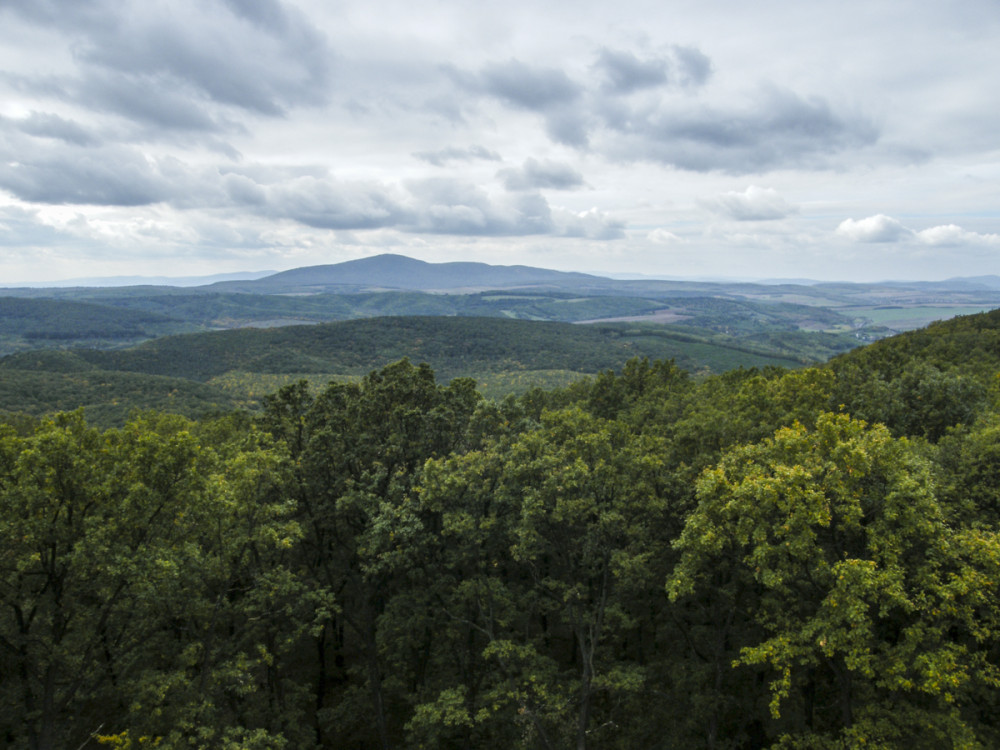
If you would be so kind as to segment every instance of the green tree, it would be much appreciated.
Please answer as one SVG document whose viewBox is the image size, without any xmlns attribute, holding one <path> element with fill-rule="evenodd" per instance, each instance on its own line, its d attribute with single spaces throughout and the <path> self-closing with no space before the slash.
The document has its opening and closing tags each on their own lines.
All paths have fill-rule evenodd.
<svg viewBox="0 0 1000 750">
<path fill-rule="evenodd" d="M 19 439 L 8 431 L 0 440 L 0 636 L 5 666 L 0 684 L 3 730 L 9 746 L 41 750 L 80 746 L 99 728 L 111 734 L 132 729 L 162 739 L 161 747 L 222 747 L 224 735 L 269 736 L 277 743 L 288 715 L 252 711 L 252 696 L 268 694 L 264 663 L 277 651 L 277 604 L 292 584 L 287 571 L 269 564 L 267 551 L 293 545 L 298 528 L 288 520 L 287 506 L 269 490 L 280 471 L 280 457 L 262 446 L 229 447 L 225 462 L 191 433 L 192 424 L 180 418 L 152 416 L 106 434 L 87 427 L 79 412 L 43 421 L 34 434 Z"/>
<path fill-rule="evenodd" d="M 466 739 L 479 736 L 478 744 L 503 742 L 550 747 L 612 744 L 617 733 L 611 727 L 627 723 L 629 701 L 644 688 L 644 669 L 619 655 L 637 626 L 631 602 L 657 591 L 656 577 L 651 574 L 670 501 L 661 491 L 664 471 L 658 442 L 634 435 L 624 424 L 595 418 L 577 409 L 543 413 L 540 428 L 477 452 L 430 465 L 420 493 L 424 504 L 441 514 L 450 585 L 441 596 L 461 660 L 457 671 L 467 681 L 443 686 L 433 700 L 419 707 L 410 728 L 437 739 L 445 725 L 467 729 Z M 515 726 L 524 727 L 519 740 L 507 734 Z"/>
<path fill-rule="evenodd" d="M 468 427 L 480 400 L 472 380 L 457 379 L 447 386 L 437 385 L 430 367 L 402 361 L 366 375 L 360 383 L 332 384 L 313 400 L 300 385 L 285 389 L 269 402 L 264 424 L 288 442 L 295 464 L 294 495 L 304 534 L 299 556 L 313 591 L 324 597 L 334 596 L 337 604 L 315 636 L 316 660 L 315 691 L 320 742 L 360 742 L 389 747 L 400 733 L 408 711 L 407 698 L 419 676 L 409 673 L 415 661 L 412 652 L 398 657 L 398 649 L 426 650 L 435 635 L 429 628 L 387 643 L 382 631 L 395 633 L 393 618 L 419 618 L 419 612 L 399 613 L 393 603 L 396 596 L 408 596 L 432 532 L 410 491 L 428 458 L 444 456 L 465 445 Z M 386 666 L 391 656 L 399 669 Z"/>
<path fill-rule="evenodd" d="M 672 598 L 713 596 L 708 586 L 719 563 L 737 566 L 757 598 L 753 614 L 763 638 L 743 646 L 735 665 L 766 667 L 772 673 L 769 732 L 791 747 L 838 747 L 866 743 L 892 747 L 980 746 L 983 731 L 965 710 L 977 690 L 996 687 L 998 674 L 985 655 L 997 639 L 996 592 L 1000 545 L 993 533 L 951 528 L 935 496 L 929 466 L 906 440 L 894 440 L 883 426 L 869 427 L 844 415 L 825 414 L 811 431 L 799 425 L 778 430 L 771 439 L 732 449 L 698 481 L 698 504 L 676 545 L 683 554 L 668 587 Z"/>
</svg>

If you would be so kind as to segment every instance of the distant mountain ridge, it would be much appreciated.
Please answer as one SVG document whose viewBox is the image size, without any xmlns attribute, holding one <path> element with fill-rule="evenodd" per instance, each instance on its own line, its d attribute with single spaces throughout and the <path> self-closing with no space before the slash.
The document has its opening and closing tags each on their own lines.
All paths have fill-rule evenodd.
<svg viewBox="0 0 1000 750">
<path fill-rule="evenodd" d="M 0 296 L 91 297 L 96 290 L 116 288 L 116 294 L 176 294 L 181 287 L 190 293 L 277 295 L 281 294 L 337 294 L 386 291 L 471 293 L 493 290 L 532 289 L 602 295 L 610 294 L 655 295 L 671 294 L 713 296 L 772 297 L 776 293 L 797 291 L 812 295 L 820 291 L 866 290 L 872 292 L 908 289 L 922 292 L 1000 293 L 1000 275 L 957 277 L 941 281 L 830 282 L 807 279 L 726 280 L 722 278 L 684 279 L 655 276 L 612 274 L 605 276 L 520 265 L 497 265 L 466 261 L 432 263 L 397 254 L 382 254 L 338 263 L 301 267 L 278 272 L 266 271 L 220 274 L 198 277 L 115 277 L 78 279 L 0 287 Z"/>
<path fill-rule="evenodd" d="M 584 273 L 556 271 L 520 265 L 499 266 L 478 262 L 459 262 L 431 263 L 395 254 L 384 254 L 335 264 L 304 267 L 281 272 L 253 281 L 222 282 L 210 285 L 213 291 L 254 293 L 309 292 L 316 293 L 381 289 L 430 291 L 488 289 L 535 286 L 602 286 L 615 283 L 609 279 Z"/>
</svg>

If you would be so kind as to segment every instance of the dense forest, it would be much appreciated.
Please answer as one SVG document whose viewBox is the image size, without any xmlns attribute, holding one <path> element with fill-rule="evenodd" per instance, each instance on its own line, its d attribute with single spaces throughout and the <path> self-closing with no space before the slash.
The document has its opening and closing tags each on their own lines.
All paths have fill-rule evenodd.
<svg viewBox="0 0 1000 750">
<path fill-rule="evenodd" d="M 639 358 L 570 385 L 490 401 L 468 377 L 438 383 L 430 366 L 404 359 L 318 391 L 299 381 L 270 394 L 259 412 L 233 411 L 197 419 L 150 410 L 111 430 L 91 426 L 80 411 L 38 417 L 9 416 L 0 433 L 0 745 L 33 750 L 76 748 L 662 748 L 987 748 L 1000 746 L 1000 312 L 958 318 L 882 341 L 806 369 L 745 368 L 695 377 L 670 360 Z"/>
<path fill-rule="evenodd" d="M 565 386 L 576 379 L 616 367 L 633 356 L 672 360 L 692 372 L 721 372 L 741 366 L 795 366 L 828 358 L 832 351 L 845 351 L 858 342 L 844 344 L 844 337 L 818 332 L 763 333 L 743 339 L 692 329 L 677 330 L 643 323 L 622 323 L 581 326 L 555 322 L 466 317 L 405 316 L 351 320 L 317 325 L 219 331 L 162 337 L 131 348 L 108 350 L 78 348 L 25 351 L 0 358 L 0 412 L 21 411 L 36 415 L 83 406 L 88 421 L 100 427 L 120 427 L 136 407 L 171 411 L 195 418 L 241 406 L 258 409 L 263 396 L 305 377 L 318 389 L 331 380 L 353 380 L 402 358 L 429 363 L 440 380 L 472 375 L 486 396 L 500 397 L 537 387 Z"/>
</svg>

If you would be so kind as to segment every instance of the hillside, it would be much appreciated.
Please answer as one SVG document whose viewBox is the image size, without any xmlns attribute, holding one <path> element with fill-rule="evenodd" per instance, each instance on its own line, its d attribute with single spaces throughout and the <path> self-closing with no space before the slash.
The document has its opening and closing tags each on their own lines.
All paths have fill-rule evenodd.
<svg viewBox="0 0 1000 750">
<path fill-rule="evenodd" d="M 333 377 L 353 378 L 402 358 L 429 363 L 443 381 L 466 375 L 485 382 L 491 395 L 499 396 L 537 386 L 563 385 L 583 376 L 621 368 L 629 358 L 674 359 L 680 366 L 695 372 L 720 372 L 741 366 L 799 366 L 801 362 L 789 354 L 775 356 L 765 344 L 754 347 L 720 335 L 701 337 L 659 326 L 632 324 L 577 325 L 492 318 L 410 316 L 363 319 L 307 326 L 220 331 L 163 337 L 126 349 L 23 352 L 0 358 L 0 410 L 37 413 L 80 406 L 125 416 L 131 408 L 165 408 L 162 393 L 177 390 L 170 404 L 177 412 L 195 414 L 237 403 L 247 404 L 283 383 L 305 376 L 320 384 Z M 120 393 L 113 387 L 125 373 L 132 378 Z M 157 378 L 145 390 L 137 385 L 143 377 Z M 200 386 L 196 390 L 169 385 L 174 381 Z"/>
<path fill-rule="evenodd" d="M 62 300 L 0 297 L 0 354 L 45 347 L 56 347 L 68 345 L 107 348 L 126 345 L 172 333 L 197 330 L 198 326 L 153 310 L 119 308 L 90 302 Z"/>
</svg>

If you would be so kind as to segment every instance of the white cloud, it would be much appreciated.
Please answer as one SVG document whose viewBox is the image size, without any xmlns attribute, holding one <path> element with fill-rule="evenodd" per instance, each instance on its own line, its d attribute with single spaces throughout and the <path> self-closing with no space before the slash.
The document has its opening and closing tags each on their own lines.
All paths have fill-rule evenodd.
<svg viewBox="0 0 1000 750">
<path fill-rule="evenodd" d="M 787 203 L 783 197 L 773 188 L 762 188 L 752 184 L 743 192 L 732 191 L 723 193 L 711 198 L 700 201 L 702 205 L 711 211 L 737 221 L 756 221 L 780 219 L 797 212 L 797 208 Z"/>
<path fill-rule="evenodd" d="M 662 228 L 658 228 L 651 231 L 647 234 L 647 239 L 652 242 L 659 244 L 663 244 L 667 245 L 672 244 L 678 244 L 683 242 L 682 238 L 671 232 Z"/>
<path fill-rule="evenodd" d="M 908 228 L 895 219 L 883 214 L 878 214 L 861 220 L 846 219 L 838 227 L 835 233 L 857 242 L 882 243 L 898 242 L 912 239 L 922 244 L 937 247 L 965 247 L 1000 246 L 1000 234 L 983 234 L 966 230 L 955 224 L 939 225 L 918 231 Z"/>
<path fill-rule="evenodd" d="M 554 210 L 553 217 L 558 234 L 565 237 L 573 237 L 597 240 L 613 240 L 625 238 L 625 223 L 594 207 L 586 211 L 578 212 L 572 212 L 561 209 Z"/>
<path fill-rule="evenodd" d="M 905 227 L 897 220 L 883 214 L 878 214 L 861 220 L 845 219 L 837 228 L 836 233 L 857 242 L 883 243 L 899 241 L 913 235 L 913 232 Z"/>
<path fill-rule="evenodd" d="M 982 234 L 965 230 L 953 224 L 931 227 L 916 233 L 917 239 L 923 243 L 934 246 L 953 246 L 1000 245 L 1000 234 Z"/>
</svg>

